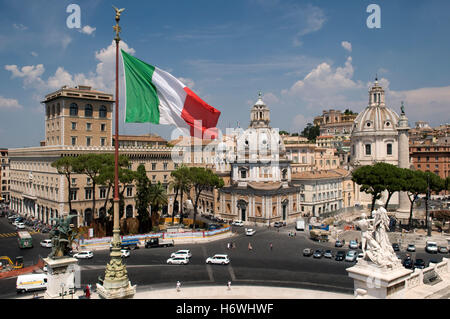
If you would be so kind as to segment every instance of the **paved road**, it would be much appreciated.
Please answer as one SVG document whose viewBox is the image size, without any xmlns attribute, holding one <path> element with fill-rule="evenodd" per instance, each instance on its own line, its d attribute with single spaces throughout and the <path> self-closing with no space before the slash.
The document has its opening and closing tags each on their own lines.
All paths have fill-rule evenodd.
<svg viewBox="0 0 450 319">
<path fill-rule="evenodd" d="M 233 237 L 202 244 L 185 244 L 170 248 L 154 248 L 148 249 L 142 248 L 131 252 L 131 256 L 126 259 L 128 273 L 132 284 L 137 284 L 139 289 L 175 287 L 177 279 L 185 286 L 191 286 L 200 284 L 225 285 L 230 279 L 234 284 L 276 286 L 325 290 L 334 292 L 353 293 L 353 282 L 347 275 L 346 268 L 350 267 L 353 263 L 331 259 L 306 257 L 301 254 L 305 247 L 337 250 L 332 243 L 317 243 L 311 241 L 298 232 L 296 237 L 289 237 L 287 232 L 293 230 L 293 225 L 279 229 L 256 228 L 256 234 L 252 236 L 245 236 L 243 227 L 232 227 L 237 234 Z M 81 276 L 81 283 L 95 285 L 99 276 L 103 277 L 105 266 L 109 258 L 109 251 L 95 251 L 93 260 L 79 260 L 82 271 Z M 35 247 L 27 251 L 21 251 L 18 247 L 15 238 L 0 238 L 0 252 L 7 251 L 10 257 L 14 257 L 19 254 L 23 255 L 25 260 L 35 258 L 38 254 L 45 255 L 50 251 L 39 246 L 39 241 L 47 236 L 40 234 L 33 235 Z M 179 249 L 190 249 L 193 255 L 189 265 L 167 265 L 166 261 L 170 254 Z M 1 280 L 0 289 L 0 298 L 15 298 L 15 278 Z M 205 265 L 205 258 L 218 253 L 227 253 L 231 259 L 230 265 Z M 12 226 L 7 223 L 6 219 L 0 218 L 0 232 L 9 231 Z M 431 255 L 418 251 L 416 257 L 429 260 Z M 237 245 L 235 249 L 227 250 L 227 244 L 231 240 Z M 253 250 L 248 251 L 248 242 L 253 246 Z M 442 259 L 441 255 L 433 256 Z M 273 250 L 269 249 L 272 242 Z"/>
</svg>

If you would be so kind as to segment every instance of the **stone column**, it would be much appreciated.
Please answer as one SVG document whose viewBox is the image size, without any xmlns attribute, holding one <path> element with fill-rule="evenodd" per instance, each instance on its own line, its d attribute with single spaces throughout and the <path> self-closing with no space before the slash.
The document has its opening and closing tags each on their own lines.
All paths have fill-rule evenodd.
<svg viewBox="0 0 450 319">
<path fill-rule="evenodd" d="M 399 119 L 398 126 L 397 130 L 399 135 L 398 138 L 398 168 L 409 168 L 410 164 L 409 157 L 409 136 L 408 132 L 410 128 L 408 124 L 408 119 L 403 111 L 403 104 L 402 107 L 402 112 Z M 409 213 L 410 207 L 410 202 L 408 196 L 406 192 L 399 192 L 399 204 L 398 212 L 403 213 Z"/>
</svg>

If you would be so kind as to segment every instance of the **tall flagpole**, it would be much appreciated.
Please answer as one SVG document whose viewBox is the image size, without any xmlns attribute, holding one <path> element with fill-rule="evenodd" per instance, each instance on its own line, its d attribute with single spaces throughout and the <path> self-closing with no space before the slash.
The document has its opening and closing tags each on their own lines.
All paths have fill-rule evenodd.
<svg viewBox="0 0 450 319">
<path fill-rule="evenodd" d="M 119 24 L 121 14 L 125 9 L 118 9 L 113 6 L 116 12 L 115 16 L 116 24 L 113 28 L 116 34 L 114 39 L 116 43 L 116 78 L 115 101 L 115 160 L 114 193 L 113 232 L 112 247 L 110 255 L 110 261 L 106 267 L 104 280 L 97 284 L 97 291 L 100 297 L 108 299 L 119 298 L 130 298 L 135 294 L 136 286 L 132 286 L 128 278 L 126 267 L 122 262 L 121 253 L 120 227 L 119 214 L 119 193 L 118 189 L 119 181 L 119 169 L 118 165 L 119 157 L 119 97 L 119 45 L 120 39 L 119 34 L 121 31 Z"/>
</svg>

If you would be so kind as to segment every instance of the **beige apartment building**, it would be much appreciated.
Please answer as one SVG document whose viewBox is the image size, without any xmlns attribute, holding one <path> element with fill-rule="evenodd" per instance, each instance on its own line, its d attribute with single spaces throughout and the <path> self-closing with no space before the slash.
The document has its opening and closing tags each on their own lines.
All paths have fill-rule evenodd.
<svg viewBox="0 0 450 319">
<path fill-rule="evenodd" d="M 7 203 L 10 201 L 10 175 L 8 149 L 4 148 L 0 148 L 0 185 L 1 189 L 0 196 L 0 202 Z"/>
<path fill-rule="evenodd" d="M 92 212 L 92 198 L 94 193 L 92 182 L 87 176 L 79 174 L 71 176 L 72 193 L 68 195 L 68 182 L 65 176 L 58 174 L 56 169 L 51 167 L 51 163 L 63 156 L 77 156 L 90 153 L 115 153 L 112 144 L 112 116 L 113 102 L 112 95 L 93 90 L 89 87 L 81 86 L 70 88 L 64 86 L 59 90 L 46 96 L 44 103 L 46 108 L 45 133 L 46 138 L 44 146 L 15 149 L 9 149 L 11 189 L 11 208 L 24 215 L 31 216 L 49 224 L 53 223 L 51 219 L 69 213 L 69 195 L 72 200 L 72 213 L 78 216 L 72 221 L 77 226 L 90 225 L 93 219 L 104 213 L 102 207 L 106 199 L 112 197 L 112 190 L 108 196 L 107 188 L 102 185 L 97 185 L 95 190 L 96 198 L 96 211 Z M 132 170 L 136 170 L 140 164 L 144 164 L 149 178 L 154 183 L 160 182 L 167 187 L 170 181 L 170 172 L 175 169 L 174 164 L 171 160 L 171 147 L 157 145 L 152 147 L 133 146 L 125 144 L 119 147 L 119 153 L 129 157 Z M 135 184 L 125 185 L 124 193 L 125 201 L 125 212 L 123 217 L 132 217 L 136 215 L 134 197 L 136 193 Z M 169 193 L 169 204 L 163 208 L 163 212 L 172 211 L 173 203 L 173 195 Z"/>
</svg>

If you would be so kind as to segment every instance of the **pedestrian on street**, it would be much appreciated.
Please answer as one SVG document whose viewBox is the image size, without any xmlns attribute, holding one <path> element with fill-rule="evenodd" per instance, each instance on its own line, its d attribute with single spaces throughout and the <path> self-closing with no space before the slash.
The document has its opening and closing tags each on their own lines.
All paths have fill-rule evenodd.
<svg viewBox="0 0 450 319">
<path fill-rule="evenodd" d="M 90 299 L 90 289 L 89 285 L 87 285 L 85 291 L 85 297 L 88 299 Z"/>
<path fill-rule="evenodd" d="M 272 243 L 270 243 L 270 249 L 272 252 L 273 247 Z"/>
<path fill-rule="evenodd" d="M 177 280 L 176 287 L 177 292 L 180 292 L 181 285 L 182 284 L 178 281 Z"/>
<path fill-rule="evenodd" d="M 228 286 L 228 290 L 231 290 L 231 281 L 228 281 L 227 288 Z"/>
<path fill-rule="evenodd" d="M 233 241 L 232 246 L 232 248 L 235 249 L 236 247 L 236 245 Z"/>
<path fill-rule="evenodd" d="M 248 246 L 248 250 L 251 251 L 253 249 L 251 243 L 249 243 Z"/>
</svg>

